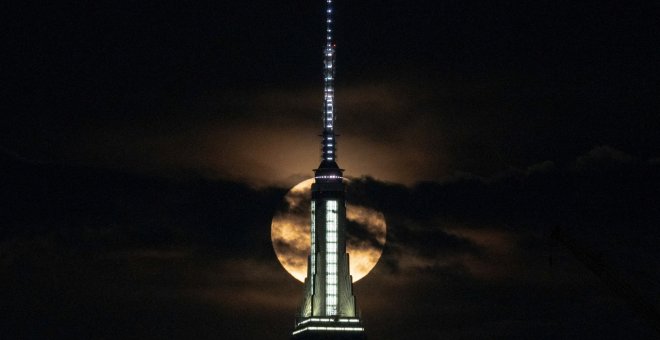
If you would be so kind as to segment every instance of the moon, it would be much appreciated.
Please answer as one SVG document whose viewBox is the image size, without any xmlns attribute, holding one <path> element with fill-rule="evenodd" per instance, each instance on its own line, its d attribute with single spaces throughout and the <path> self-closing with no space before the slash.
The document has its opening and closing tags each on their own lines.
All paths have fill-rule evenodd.
<svg viewBox="0 0 660 340">
<path fill-rule="evenodd" d="M 298 184 L 288 191 L 284 198 L 286 204 L 273 217 L 271 227 L 271 239 L 277 258 L 286 271 L 299 281 L 303 282 L 307 274 L 307 257 L 311 249 L 310 229 L 311 214 L 310 210 L 311 200 L 311 186 L 315 179 L 308 179 Z M 347 251 L 349 255 L 350 271 L 354 283 L 367 275 L 375 266 L 381 256 L 386 240 L 386 222 L 383 214 L 371 208 L 347 203 L 346 216 L 348 221 L 347 234 Z"/>
</svg>

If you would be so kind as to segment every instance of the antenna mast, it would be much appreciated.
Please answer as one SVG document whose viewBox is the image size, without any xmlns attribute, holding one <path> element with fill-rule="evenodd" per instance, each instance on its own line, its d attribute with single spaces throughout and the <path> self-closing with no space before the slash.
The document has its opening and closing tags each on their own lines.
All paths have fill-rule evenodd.
<svg viewBox="0 0 660 340">
<path fill-rule="evenodd" d="M 326 19 L 326 44 L 324 50 L 324 95 L 323 122 L 322 161 L 333 162 L 336 160 L 336 140 L 334 130 L 335 117 L 334 104 L 334 88 L 335 66 L 335 45 L 333 37 L 333 0 L 327 0 Z"/>
</svg>

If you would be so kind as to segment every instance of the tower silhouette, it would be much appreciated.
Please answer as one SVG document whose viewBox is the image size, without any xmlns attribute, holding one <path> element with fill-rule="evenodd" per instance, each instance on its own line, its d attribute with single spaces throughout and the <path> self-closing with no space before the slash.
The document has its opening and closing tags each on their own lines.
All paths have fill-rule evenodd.
<svg viewBox="0 0 660 340">
<path fill-rule="evenodd" d="M 307 276 L 305 280 L 305 294 L 295 324 L 292 339 L 367 339 L 364 331 L 352 289 L 352 278 L 349 271 L 349 257 L 346 251 L 346 220 L 345 189 L 343 181 L 343 171 L 336 162 L 335 105 L 334 79 L 335 75 L 335 48 L 333 26 L 333 0 L 326 0 L 326 40 L 324 50 L 324 100 L 322 120 L 322 155 L 321 163 L 315 171 L 315 181 L 312 187 L 311 216 L 311 250 L 308 260 Z"/>
</svg>

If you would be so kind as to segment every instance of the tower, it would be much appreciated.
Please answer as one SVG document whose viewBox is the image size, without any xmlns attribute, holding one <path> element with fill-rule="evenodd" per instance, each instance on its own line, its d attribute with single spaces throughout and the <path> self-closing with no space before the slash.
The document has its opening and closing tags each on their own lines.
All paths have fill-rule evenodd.
<svg viewBox="0 0 660 340">
<path fill-rule="evenodd" d="M 297 317 L 292 339 L 366 339 L 364 331 L 352 289 L 352 280 L 349 270 L 349 257 L 346 251 L 346 221 L 345 190 L 343 182 L 343 170 L 338 167 L 336 160 L 335 110 L 334 99 L 335 55 L 335 45 L 333 37 L 333 0 L 326 0 L 326 38 L 324 50 L 324 94 L 322 122 L 322 157 L 320 165 L 315 171 L 315 182 L 312 186 L 311 217 L 311 251 L 309 256 L 304 298 Z"/>
</svg>

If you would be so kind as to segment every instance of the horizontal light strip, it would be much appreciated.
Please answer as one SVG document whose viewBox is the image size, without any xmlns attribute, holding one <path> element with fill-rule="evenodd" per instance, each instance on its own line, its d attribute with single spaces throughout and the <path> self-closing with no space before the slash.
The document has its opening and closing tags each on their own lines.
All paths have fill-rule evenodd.
<svg viewBox="0 0 660 340">
<path fill-rule="evenodd" d="M 343 178 L 342 176 L 334 175 L 324 175 L 322 176 L 315 176 L 316 179 L 336 179 Z"/>
<path fill-rule="evenodd" d="M 323 318 L 310 318 L 302 321 L 297 324 L 298 326 L 303 325 L 310 322 L 334 322 L 336 321 L 344 323 L 358 323 L 361 321 L 358 319 L 343 319 Z"/>
<path fill-rule="evenodd" d="M 334 320 L 335 319 L 327 318 L 311 318 L 302 321 L 297 325 L 302 325 L 307 323 L 310 322 L 333 322 Z"/>
<path fill-rule="evenodd" d="M 292 334 L 295 335 L 302 332 L 309 330 L 312 331 L 316 330 L 327 331 L 351 331 L 360 332 L 364 331 L 364 327 L 324 327 L 310 326 L 293 332 Z"/>
</svg>

